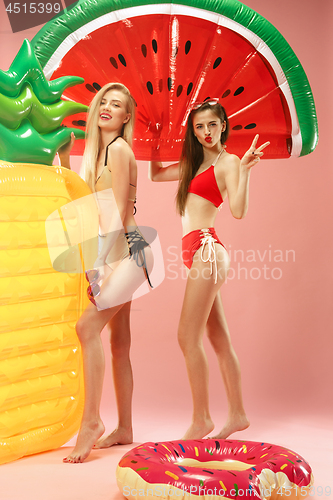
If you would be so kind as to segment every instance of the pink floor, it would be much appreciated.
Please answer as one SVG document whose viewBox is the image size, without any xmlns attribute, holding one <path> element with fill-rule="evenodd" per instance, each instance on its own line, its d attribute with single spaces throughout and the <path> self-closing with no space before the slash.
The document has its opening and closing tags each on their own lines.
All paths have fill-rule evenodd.
<svg viewBox="0 0 333 500">
<path fill-rule="evenodd" d="M 187 422 L 184 416 L 173 412 L 172 416 L 147 415 L 145 419 L 136 417 L 135 444 L 126 446 L 116 446 L 110 449 L 93 451 L 84 464 L 63 464 L 62 459 L 70 450 L 74 440 L 58 450 L 25 458 L 18 461 L 0 466 L 0 500 L 125 500 L 116 485 L 115 472 L 118 461 L 131 448 L 146 441 L 171 440 L 179 437 L 185 429 Z M 311 498 L 333 498 L 333 427 L 328 418 L 320 417 L 297 417 L 286 419 L 282 417 L 270 421 L 252 415 L 252 426 L 247 430 L 233 435 L 234 439 L 246 439 L 256 441 L 263 441 L 280 444 L 297 452 L 311 464 L 315 478 L 314 490 Z"/>
</svg>

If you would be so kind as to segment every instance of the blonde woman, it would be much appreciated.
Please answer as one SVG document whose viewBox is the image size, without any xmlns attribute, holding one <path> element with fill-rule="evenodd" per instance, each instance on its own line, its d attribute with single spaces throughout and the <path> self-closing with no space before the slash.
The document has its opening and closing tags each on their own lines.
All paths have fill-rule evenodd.
<svg viewBox="0 0 333 500">
<path fill-rule="evenodd" d="M 137 166 L 131 146 L 134 120 L 135 102 L 127 88 L 120 83 L 111 83 L 104 86 L 96 95 L 91 103 L 87 125 L 87 138 L 83 161 L 86 181 L 96 196 L 99 207 L 99 220 L 100 230 L 99 253 L 93 269 L 86 273 L 89 282 L 88 293 L 91 302 L 75 326 L 82 347 L 85 390 L 85 400 L 83 416 L 75 448 L 64 460 L 67 463 L 79 463 L 85 460 L 93 447 L 100 448 L 110 447 L 115 444 L 128 444 L 132 442 L 132 417 L 131 406 L 133 386 L 132 371 L 129 354 L 130 346 L 130 320 L 131 298 L 135 291 L 149 276 L 153 261 L 151 248 L 138 230 L 134 216 L 134 206 L 136 198 Z M 100 334 L 106 324 L 110 332 L 113 376 L 118 412 L 118 426 L 109 436 L 100 439 L 105 430 L 100 414 L 100 405 L 104 372 L 104 354 Z M 62 164 L 69 165 L 68 150 L 59 153 Z"/>
<path fill-rule="evenodd" d="M 177 207 L 182 219 L 183 227 L 182 254 L 184 263 L 189 270 L 179 325 L 178 334 L 179 343 L 184 355 L 193 399 L 193 411 L 192 422 L 183 439 L 201 439 L 213 430 L 214 426 L 209 409 L 208 384 L 208 364 L 202 342 L 203 334 L 205 329 L 217 356 L 228 400 L 228 415 L 226 423 L 215 438 L 224 439 L 234 432 L 242 430 L 249 426 L 242 399 L 240 366 L 232 345 L 219 290 L 226 278 L 229 268 L 229 259 L 226 249 L 215 232 L 214 225 L 218 210 L 228 195 L 231 214 L 236 218 L 244 218 L 248 207 L 250 171 L 263 155 L 262 151 L 269 143 L 256 147 L 258 136 L 256 136 L 250 148 L 241 160 L 235 155 L 229 154 L 225 149 L 225 143 L 228 137 L 229 125 L 226 113 L 216 98 L 194 105 L 188 118 L 182 155 L 179 163 L 164 168 L 160 162 L 150 162 L 149 178 L 154 181 L 167 181 L 180 180 L 177 196 Z"/>
</svg>

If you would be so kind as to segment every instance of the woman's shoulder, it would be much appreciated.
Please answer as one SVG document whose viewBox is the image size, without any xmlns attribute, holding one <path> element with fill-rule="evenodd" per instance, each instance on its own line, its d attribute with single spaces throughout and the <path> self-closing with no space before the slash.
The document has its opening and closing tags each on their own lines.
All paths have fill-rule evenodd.
<svg viewBox="0 0 333 500">
<path fill-rule="evenodd" d="M 123 138 L 119 136 L 116 140 L 109 145 L 109 150 L 114 151 L 124 152 L 128 152 L 132 151 L 131 147 L 129 145 Z"/>
<path fill-rule="evenodd" d="M 240 161 L 239 157 L 237 155 L 229 153 L 225 150 L 224 152 L 221 156 L 216 164 L 218 172 L 219 171 L 224 171 L 226 172 L 231 170 L 238 169 Z"/>
<path fill-rule="evenodd" d="M 111 157 L 116 160 L 119 159 L 132 159 L 134 156 L 132 149 L 126 141 L 121 137 L 118 138 L 118 139 L 111 144 L 108 148 L 109 152 L 108 157 L 108 162 L 110 161 Z"/>
</svg>

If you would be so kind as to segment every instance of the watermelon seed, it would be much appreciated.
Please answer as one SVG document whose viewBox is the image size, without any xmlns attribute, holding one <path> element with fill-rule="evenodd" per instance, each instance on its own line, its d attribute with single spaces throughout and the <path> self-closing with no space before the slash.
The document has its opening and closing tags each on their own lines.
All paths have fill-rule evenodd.
<svg viewBox="0 0 333 500">
<path fill-rule="evenodd" d="M 86 121 L 82 120 L 74 120 L 73 122 L 72 120 L 72 125 L 76 126 L 85 127 L 86 125 Z"/>
<path fill-rule="evenodd" d="M 177 89 L 177 93 L 176 94 L 178 98 L 181 94 L 183 90 L 183 86 L 181 85 L 179 85 Z"/>
<path fill-rule="evenodd" d="M 178 52 L 178 46 L 176 46 L 176 48 L 174 50 L 173 57 L 175 58 L 177 56 Z"/>
<path fill-rule="evenodd" d="M 87 90 L 88 90 L 93 93 L 96 93 L 96 89 L 91 85 L 89 84 L 84 85 L 86 86 Z"/>
<path fill-rule="evenodd" d="M 227 90 L 223 93 L 222 98 L 223 98 L 227 97 L 230 93 L 230 89 Z"/>
<path fill-rule="evenodd" d="M 192 41 L 188 40 L 185 45 L 185 54 L 188 54 L 191 48 L 191 42 Z"/>
<path fill-rule="evenodd" d="M 244 91 L 244 87 L 242 86 L 240 87 L 234 92 L 234 96 L 236 96 L 240 94 Z"/>
<path fill-rule="evenodd" d="M 110 59 L 109 59 L 111 64 L 117 69 L 118 69 L 118 64 L 114 57 L 110 57 Z"/>
<path fill-rule="evenodd" d="M 189 95 L 192 90 L 193 86 L 193 84 L 194 83 L 190 82 L 187 89 L 187 95 Z"/>
<path fill-rule="evenodd" d="M 93 85 L 94 88 L 98 91 L 102 88 L 98 83 L 94 82 Z"/>
<path fill-rule="evenodd" d="M 123 55 L 122 54 L 118 54 L 118 58 L 122 65 L 126 67 L 126 61 Z"/>
<path fill-rule="evenodd" d="M 169 76 L 168 81 L 168 90 L 170 91 L 172 87 L 172 80 Z"/>
<path fill-rule="evenodd" d="M 144 57 L 148 56 L 147 55 L 147 48 L 145 44 L 142 44 L 141 46 L 141 50 Z"/>
<path fill-rule="evenodd" d="M 150 94 L 152 95 L 153 93 L 153 86 L 151 82 L 149 80 L 146 85 L 147 85 L 147 88 Z"/>
<path fill-rule="evenodd" d="M 220 58 L 219 56 L 215 61 L 213 65 L 213 69 L 216 69 L 220 64 L 222 60 L 221 56 Z"/>
<path fill-rule="evenodd" d="M 156 39 L 153 39 L 152 42 L 152 47 L 154 52 L 157 53 L 157 43 Z"/>
<path fill-rule="evenodd" d="M 251 123 L 247 125 L 244 128 L 244 129 L 249 130 L 255 128 L 257 125 L 255 123 Z M 242 129 L 243 128 L 242 125 L 237 125 L 233 127 L 232 126 L 232 130 L 233 130 L 237 131 Z M 250 460 L 249 458 L 248 460 Z"/>
</svg>

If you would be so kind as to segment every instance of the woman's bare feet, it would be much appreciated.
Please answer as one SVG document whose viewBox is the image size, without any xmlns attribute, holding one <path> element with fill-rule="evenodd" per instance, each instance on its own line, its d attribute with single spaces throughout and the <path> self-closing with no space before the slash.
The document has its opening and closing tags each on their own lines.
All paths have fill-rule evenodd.
<svg viewBox="0 0 333 500">
<path fill-rule="evenodd" d="M 133 435 L 132 428 L 117 427 L 111 434 L 104 438 L 99 439 L 94 446 L 94 449 L 108 448 L 114 445 L 118 444 L 122 445 L 127 444 L 131 444 L 133 441 Z"/>
<path fill-rule="evenodd" d="M 244 430 L 249 427 L 250 423 L 246 416 L 247 415 L 237 415 L 233 417 L 229 417 L 225 425 L 222 429 L 218 435 L 212 437 L 212 439 L 225 439 L 235 432 Z"/>
<path fill-rule="evenodd" d="M 75 447 L 70 455 L 63 459 L 63 462 L 68 463 L 82 463 L 88 456 L 97 440 L 104 434 L 105 428 L 101 420 L 100 420 L 92 424 L 81 424 L 81 426 Z"/>
<path fill-rule="evenodd" d="M 186 440 L 201 439 L 209 433 L 214 429 L 214 425 L 213 421 L 209 418 L 199 423 L 192 422 L 191 426 L 189 428 L 182 439 Z"/>
</svg>

